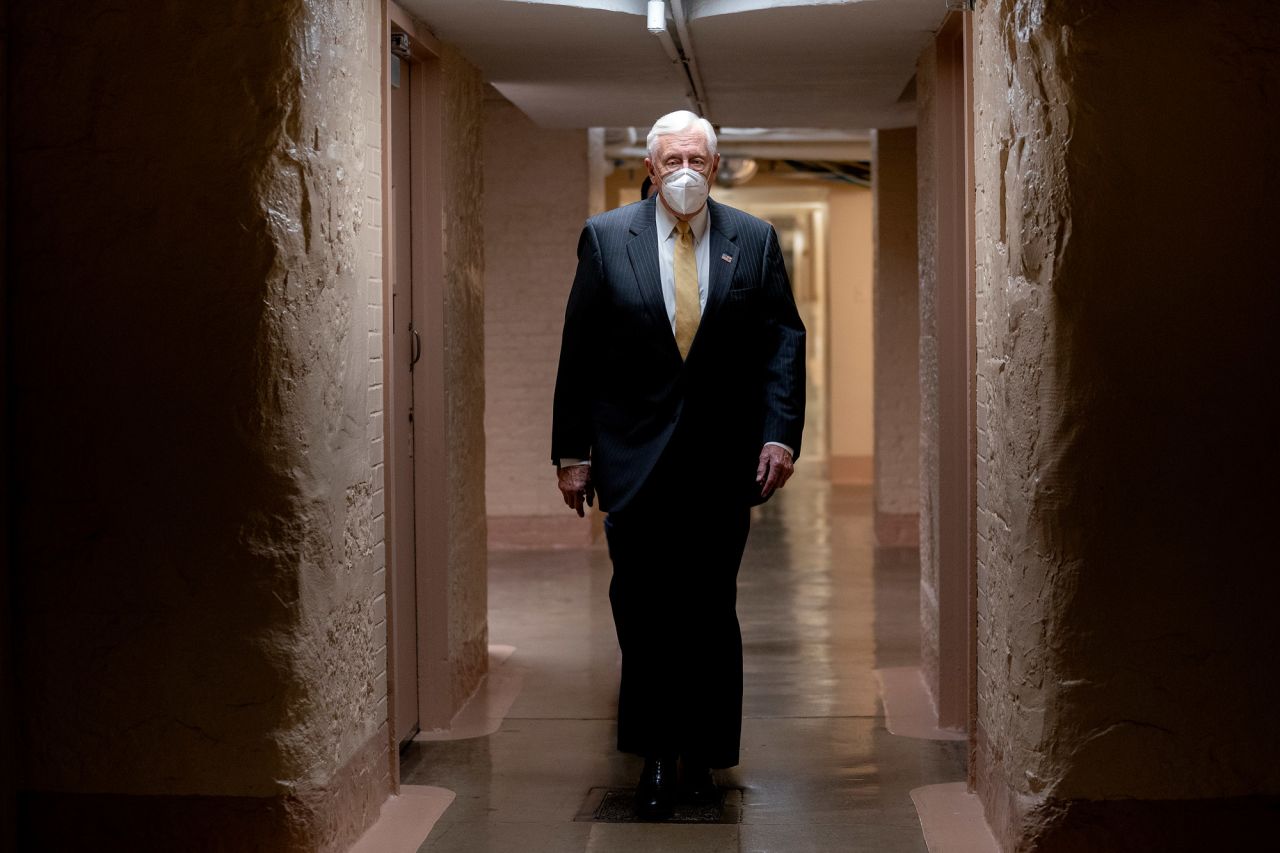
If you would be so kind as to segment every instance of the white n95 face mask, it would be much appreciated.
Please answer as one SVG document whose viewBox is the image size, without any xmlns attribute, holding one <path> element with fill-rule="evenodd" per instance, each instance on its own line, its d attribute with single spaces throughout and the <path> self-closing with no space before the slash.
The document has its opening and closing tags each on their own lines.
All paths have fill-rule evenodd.
<svg viewBox="0 0 1280 853">
<path fill-rule="evenodd" d="M 672 209 L 682 215 L 689 215 L 699 210 L 706 202 L 709 192 L 709 187 L 706 179 L 701 173 L 689 168 L 682 168 L 668 175 L 663 179 L 662 190 L 665 200 Z"/>
</svg>

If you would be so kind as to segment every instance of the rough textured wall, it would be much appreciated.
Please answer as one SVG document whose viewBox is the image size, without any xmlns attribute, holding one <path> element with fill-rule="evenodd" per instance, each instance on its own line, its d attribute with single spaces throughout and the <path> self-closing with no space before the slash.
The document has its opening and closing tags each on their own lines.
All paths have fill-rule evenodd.
<svg viewBox="0 0 1280 853">
<path fill-rule="evenodd" d="M 580 130 L 548 130 L 540 128 L 508 101 L 494 99 L 487 102 L 485 131 L 486 351 L 488 468 L 487 493 L 489 514 L 534 522 L 538 516 L 551 522 L 572 521 L 585 530 L 587 525 L 567 510 L 555 486 L 554 470 L 549 463 L 552 396 L 566 299 L 576 266 L 576 245 L 588 211 L 589 185 L 588 134 Z"/>
<path fill-rule="evenodd" d="M 1280 268 L 1273 250 L 1280 59 L 1273 47 L 1280 20 L 1274 3 L 1004 2 L 983 3 L 975 23 L 979 355 L 979 397 L 990 409 L 979 444 L 979 788 L 994 828 L 1007 848 L 1023 850 L 1249 849 L 1273 826 L 1280 793 L 1280 736 L 1274 722 L 1278 695 L 1272 651 L 1279 647 L 1272 528 L 1276 514 L 1272 339 Z"/>
<path fill-rule="evenodd" d="M 449 46 L 440 57 L 443 86 L 444 234 L 445 385 L 449 455 L 446 481 L 440 485 L 448 495 L 448 589 L 450 688 L 456 709 L 473 692 L 488 665 L 487 607 L 487 567 L 484 415 L 485 411 L 483 169 L 484 84 L 478 71 Z"/>
<path fill-rule="evenodd" d="M 12 274 L 15 437 L 19 447 L 15 589 L 22 707 L 22 787 L 30 792 L 29 825 L 49 839 L 81 829 L 129 848 L 327 849 L 343 847 L 375 813 L 387 791 L 385 707 L 379 704 L 381 570 L 369 453 L 368 280 L 377 270 L 364 233 L 373 74 L 381 67 L 377 7 L 341 0 L 138 9 L 121 0 L 98 5 L 91 17 L 69 2 L 28 3 L 14 10 L 11 148 L 14 204 Z M 89 820 L 65 821 L 75 791 L 74 809 Z"/>
<path fill-rule="evenodd" d="M 938 515 L 940 474 L 939 461 L 939 400 L 937 314 L 937 216 L 936 113 L 937 59 L 935 43 L 931 40 L 917 61 L 917 227 L 919 338 L 919 527 L 921 586 L 921 664 L 927 685 L 938 684 L 940 647 Z"/>
<path fill-rule="evenodd" d="M 872 274 L 873 262 L 871 191 L 860 187 L 832 188 L 828 199 L 830 220 L 829 278 L 830 452 L 829 464 L 833 481 L 870 484 L 872 476 L 874 391 L 873 386 Z"/>
<path fill-rule="evenodd" d="M 875 504 L 877 537 L 882 545 L 914 545 L 918 543 L 917 522 L 920 499 L 919 483 L 920 389 L 919 364 L 919 270 L 917 258 L 917 234 L 916 129 L 877 130 L 873 137 L 874 322 L 875 450 Z"/>
</svg>

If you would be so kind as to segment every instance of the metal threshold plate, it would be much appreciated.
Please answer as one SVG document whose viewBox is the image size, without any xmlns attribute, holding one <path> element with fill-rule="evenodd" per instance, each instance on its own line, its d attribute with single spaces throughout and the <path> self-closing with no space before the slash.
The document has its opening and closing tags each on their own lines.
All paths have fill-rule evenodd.
<svg viewBox="0 0 1280 853">
<path fill-rule="evenodd" d="M 610 823 L 641 823 L 646 822 L 636 815 L 633 806 L 635 788 L 613 788 L 597 787 L 590 790 L 575 821 Z M 718 801 L 699 804 L 677 802 L 672 817 L 660 823 L 685 824 L 737 824 L 742 822 L 742 789 L 721 787 Z"/>
</svg>

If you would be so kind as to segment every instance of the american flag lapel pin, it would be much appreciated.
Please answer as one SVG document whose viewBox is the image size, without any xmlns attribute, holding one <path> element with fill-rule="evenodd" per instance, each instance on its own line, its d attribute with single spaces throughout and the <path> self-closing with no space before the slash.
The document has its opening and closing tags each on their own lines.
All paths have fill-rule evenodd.
<svg viewBox="0 0 1280 853">
<path fill-rule="evenodd" d="M 721 260 L 727 263 L 731 263 L 734 257 L 726 253 L 721 255 Z"/>
</svg>

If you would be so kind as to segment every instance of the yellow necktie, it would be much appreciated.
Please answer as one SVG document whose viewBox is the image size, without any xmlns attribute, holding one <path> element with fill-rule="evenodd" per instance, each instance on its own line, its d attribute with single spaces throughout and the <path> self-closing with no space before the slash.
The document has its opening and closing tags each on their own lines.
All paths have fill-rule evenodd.
<svg viewBox="0 0 1280 853">
<path fill-rule="evenodd" d="M 697 330 L 700 318 L 700 295 L 693 240 L 689 224 L 684 221 L 677 221 L 679 235 L 676 241 L 674 257 L 675 299 L 675 339 L 682 358 L 686 358 Z"/>
</svg>

